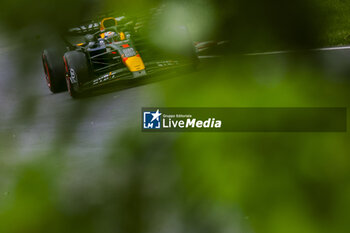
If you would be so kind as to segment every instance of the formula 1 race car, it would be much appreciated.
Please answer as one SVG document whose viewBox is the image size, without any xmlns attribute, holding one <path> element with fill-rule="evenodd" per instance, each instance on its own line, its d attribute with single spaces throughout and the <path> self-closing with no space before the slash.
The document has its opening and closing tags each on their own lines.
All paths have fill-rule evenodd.
<svg viewBox="0 0 350 233">
<path fill-rule="evenodd" d="M 191 63 L 191 65 L 197 63 L 197 56 L 192 42 L 189 42 L 188 53 L 181 58 L 186 57 L 186 63 L 177 56 L 164 56 L 165 53 L 156 53 L 155 50 L 150 50 L 151 45 L 146 47 L 136 32 L 141 32 L 139 24 L 135 23 L 130 28 L 130 22 L 128 25 L 128 31 L 123 31 L 119 30 L 117 18 L 113 17 L 108 17 L 103 19 L 100 23 L 92 23 L 86 26 L 70 29 L 71 34 L 78 34 L 83 37 L 83 43 L 74 44 L 65 39 L 64 40 L 66 47 L 64 50 L 56 48 L 50 48 L 43 51 L 42 58 L 47 84 L 52 93 L 56 93 L 68 90 L 70 94 L 73 98 L 77 98 L 90 89 L 110 83 L 119 80 L 143 77 L 152 72 L 167 69 L 181 65 Z M 136 37 L 136 40 L 131 39 L 132 35 Z M 142 59 L 146 56 L 146 62 Z M 124 29 L 127 28 L 124 23 Z M 134 41 L 137 41 L 136 46 Z"/>
</svg>

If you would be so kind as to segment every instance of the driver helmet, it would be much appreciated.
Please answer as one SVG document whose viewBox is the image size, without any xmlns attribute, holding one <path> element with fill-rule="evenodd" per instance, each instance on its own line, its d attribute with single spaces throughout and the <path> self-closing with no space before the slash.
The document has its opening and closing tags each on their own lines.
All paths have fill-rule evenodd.
<svg viewBox="0 0 350 233">
<path fill-rule="evenodd" d="M 111 17 L 107 18 L 105 18 L 101 21 L 100 28 L 101 31 L 105 30 L 109 28 L 114 28 L 115 31 L 118 31 L 116 30 L 117 24 L 117 20 L 115 18 Z M 116 33 L 112 31 L 108 31 L 106 32 L 101 34 L 101 38 L 106 39 L 113 38 L 116 34 Z"/>
<path fill-rule="evenodd" d="M 102 31 L 108 28 L 115 27 L 116 29 L 117 24 L 117 20 L 115 18 L 111 17 L 107 18 L 104 18 L 101 22 L 100 26 L 100 30 Z"/>
</svg>

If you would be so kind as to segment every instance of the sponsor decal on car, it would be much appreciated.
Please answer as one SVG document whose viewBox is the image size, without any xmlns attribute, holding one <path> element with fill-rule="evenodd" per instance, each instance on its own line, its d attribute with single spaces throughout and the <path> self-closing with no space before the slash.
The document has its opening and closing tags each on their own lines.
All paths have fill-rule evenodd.
<svg viewBox="0 0 350 233">
<path fill-rule="evenodd" d="M 70 79 L 71 83 L 74 83 L 72 84 L 79 82 L 77 80 L 77 76 L 75 70 L 71 68 L 70 69 L 69 71 L 70 75 Z"/>
<path fill-rule="evenodd" d="M 110 72 L 94 80 L 93 81 L 93 85 L 97 85 L 106 81 L 114 79 L 118 78 L 117 77 L 117 73 L 119 72 L 113 71 L 115 72 Z"/>
</svg>

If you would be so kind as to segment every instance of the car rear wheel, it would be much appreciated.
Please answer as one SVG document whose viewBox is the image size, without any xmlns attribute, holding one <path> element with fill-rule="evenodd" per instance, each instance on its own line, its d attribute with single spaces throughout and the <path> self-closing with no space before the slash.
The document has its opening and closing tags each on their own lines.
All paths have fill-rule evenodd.
<svg viewBox="0 0 350 233">
<path fill-rule="evenodd" d="M 82 91 L 80 87 L 85 83 L 85 80 L 89 80 L 89 78 L 91 74 L 90 70 L 86 56 L 83 52 L 74 51 L 70 51 L 70 52 L 65 53 L 64 58 L 65 69 L 66 75 L 66 81 L 68 90 L 70 94 L 73 98 L 77 98 L 81 97 L 82 93 Z"/>
<path fill-rule="evenodd" d="M 42 54 L 42 58 L 43 66 L 47 83 L 47 84 L 49 88 L 52 93 L 56 93 L 61 92 L 67 90 L 67 88 L 65 82 L 65 74 L 64 63 L 62 57 L 63 52 L 58 49 L 45 49 Z"/>
</svg>

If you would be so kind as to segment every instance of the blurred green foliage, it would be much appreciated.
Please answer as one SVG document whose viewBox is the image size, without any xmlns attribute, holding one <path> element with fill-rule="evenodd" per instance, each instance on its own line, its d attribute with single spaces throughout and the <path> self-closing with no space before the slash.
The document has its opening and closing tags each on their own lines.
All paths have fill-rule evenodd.
<svg viewBox="0 0 350 233">
<path fill-rule="evenodd" d="M 69 137 L 52 145 L 52 151 L 39 155 L 28 155 L 31 161 L 22 161 L 17 153 L 2 153 L 1 170 L 0 227 L 0 232 L 8 233 L 33 232 L 226 232 L 257 232 L 266 233 L 293 232 L 343 232 L 350 226 L 347 219 L 349 208 L 349 133 L 208 133 L 142 134 L 138 126 L 140 119 L 131 115 L 130 126 L 123 134 L 118 133 L 104 144 L 105 152 L 93 158 L 74 155 L 59 148 L 69 147 L 72 128 L 56 138 Z M 162 97 L 165 106 L 214 106 L 255 107 L 274 106 L 293 107 L 348 106 L 349 92 L 349 82 L 336 80 L 321 70 L 312 69 L 304 63 L 299 64 L 282 58 L 232 58 L 196 72 L 162 82 L 155 87 L 155 99 Z M 9 147 L 8 142 L 2 140 L 2 148 Z M 68 126 L 60 123 L 62 130 Z M 76 106 L 85 106 L 83 101 Z"/>
<path fill-rule="evenodd" d="M 349 134 L 317 133 L 304 134 L 276 133 L 268 134 L 239 133 L 235 134 L 184 134 L 179 137 L 175 148 L 184 174 L 182 181 L 187 190 L 187 198 L 196 203 L 215 203 L 230 206 L 239 205 L 255 232 L 345 232 L 349 226 L 345 217 L 350 209 L 347 191 L 349 187 Z M 283 56 L 272 57 L 264 56 L 260 58 L 234 59 L 219 63 L 215 69 L 209 69 L 198 74 L 173 80 L 163 84 L 166 95 L 166 106 L 182 106 L 261 107 L 272 106 L 276 107 L 337 106 L 349 106 L 349 85 L 348 80 L 338 81 L 333 74 L 328 76 L 322 69 L 311 69 L 307 62 L 296 62 Z M 181 95 L 176 91 L 181 88 Z"/>
<path fill-rule="evenodd" d="M 320 6 L 320 10 L 322 11 L 324 16 L 327 20 L 326 26 L 324 30 L 325 33 L 324 38 L 324 44 L 329 46 L 338 45 L 346 45 L 350 43 L 350 20 L 348 16 L 350 11 L 349 1 L 345 0 L 334 0 L 330 1 L 316 1 L 316 5 Z"/>
<path fill-rule="evenodd" d="M 346 232 L 350 227 L 348 221 L 350 205 L 349 133 L 343 133 L 269 133 L 211 133 L 141 134 L 138 116 L 130 116 L 130 127 L 121 133 L 117 125 L 110 130 L 116 133 L 101 145 L 106 149 L 92 158 L 70 150 L 80 123 L 88 113 L 91 103 L 88 99 L 74 102 L 56 104 L 55 108 L 67 110 L 59 113 L 54 120 L 53 141 L 46 153 L 20 152 L 18 136 L 9 129 L 0 132 L 0 233 L 10 233 L 73 232 L 78 233 L 123 232 L 172 232 L 211 233 L 224 232 L 299 233 Z M 157 83 L 151 93 L 141 93 L 140 96 L 151 95 L 165 107 L 349 107 L 349 90 L 348 73 L 331 73 L 315 58 L 309 59 L 305 56 L 295 57 L 250 57 L 232 56 L 233 52 L 313 47 L 325 43 L 331 45 L 344 43 L 342 38 L 347 34 L 347 1 L 329 1 L 318 4 L 313 1 L 195 1 L 186 1 L 178 8 L 178 2 L 170 2 L 170 9 L 188 20 L 196 40 L 219 39 L 231 39 L 231 45 L 227 50 L 230 56 L 204 64 L 198 71 Z M 59 32 L 72 23 L 93 14 L 94 10 L 115 9 L 122 13 L 141 14 L 148 8 L 156 5 L 159 1 L 83 1 L 17 1 L 4 1 L 0 16 L 3 27 L 8 30 L 23 30 L 34 35 L 51 31 Z M 32 96 L 29 85 L 24 85 L 18 95 L 20 100 L 16 110 L 17 118 L 7 122 L 11 127 L 30 128 L 40 107 L 40 100 Z M 14 81 L 30 83 L 22 74 L 30 68 L 24 66 L 29 58 L 37 59 L 39 53 L 27 54 L 25 61 L 19 61 L 19 73 Z M 34 45 L 42 43 L 39 38 Z"/>
</svg>

